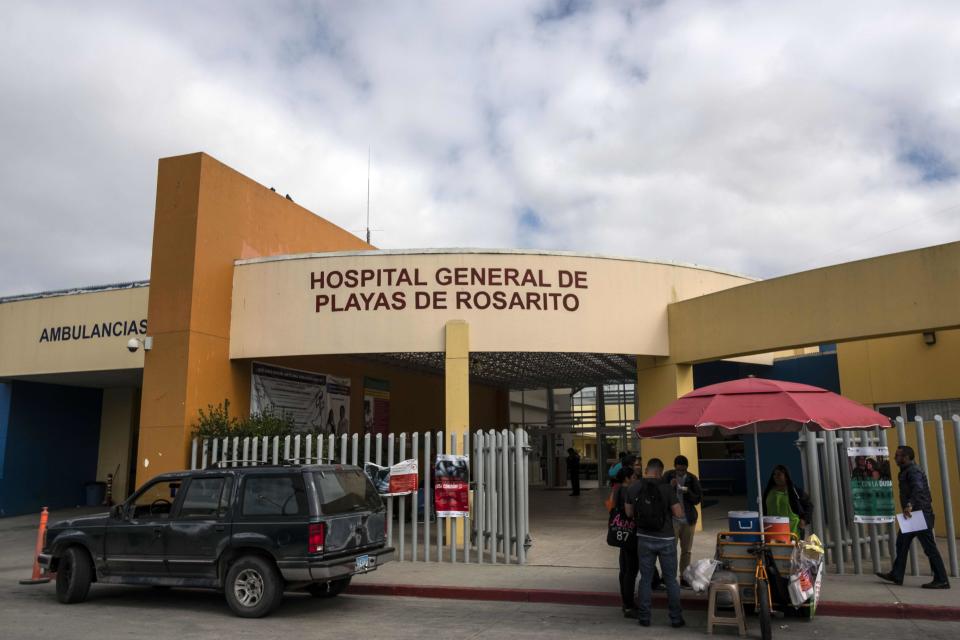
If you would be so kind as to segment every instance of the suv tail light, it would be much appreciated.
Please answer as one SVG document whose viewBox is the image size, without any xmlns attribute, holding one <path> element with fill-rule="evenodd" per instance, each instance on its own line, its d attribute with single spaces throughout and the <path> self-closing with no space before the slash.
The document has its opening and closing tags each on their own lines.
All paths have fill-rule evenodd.
<svg viewBox="0 0 960 640">
<path fill-rule="evenodd" d="M 308 553 L 322 553 L 324 549 L 325 537 L 325 531 L 326 527 L 325 523 L 318 523 L 308 525 Z"/>
</svg>

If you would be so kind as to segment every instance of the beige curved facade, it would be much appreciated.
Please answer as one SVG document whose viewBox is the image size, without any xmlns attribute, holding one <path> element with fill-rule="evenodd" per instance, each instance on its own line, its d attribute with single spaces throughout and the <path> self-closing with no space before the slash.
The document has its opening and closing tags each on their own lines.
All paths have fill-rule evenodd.
<svg viewBox="0 0 960 640">
<path fill-rule="evenodd" d="M 449 320 L 463 320 L 470 325 L 470 350 L 476 352 L 583 352 L 660 356 L 669 355 L 667 304 L 751 282 L 748 278 L 691 266 L 563 253 L 453 249 L 421 251 L 372 251 L 298 255 L 237 261 L 234 273 L 230 341 L 230 358 L 250 358 L 297 355 L 444 351 L 444 327 Z"/>
</svg>

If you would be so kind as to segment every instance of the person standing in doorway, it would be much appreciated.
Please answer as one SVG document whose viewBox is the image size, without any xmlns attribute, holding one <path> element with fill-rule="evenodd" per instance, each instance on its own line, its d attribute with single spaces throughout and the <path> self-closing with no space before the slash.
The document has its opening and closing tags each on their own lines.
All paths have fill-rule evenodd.
<svg viewBox="0 0 960 640">
<path fill-rule="evenodd" d="M 683 573 L 690 563 L 692 544 L 699 515 L 696 507 L 702 501 L 702 490 L 698 479 L 695 474 L 688 472 L 688 459 L 682 455 L 677 455 L 674 462 L 674 469 L 666 472 L 663 477 L 664 483 L 668 484 L 676 494 L 677 499 L 683 507 L 684 513 L 682 517 L 673 519 L 674 531 L 680 545 L 679 573 L 682 587 L 691 587 L 682 577 Z"/>
<path fill-rule="evenodd" d="M 685 626 L 680 600 L 680 588 L 677 579 L 677 555 L 676 538 L 673 526 L 673 519 L 682 517 L 684 512 L 675 492 L 671 486 L 662 482 L 664 466 L 661 460 L 653 458 L 648 461 L 643 478 L 628 489 L 625 509 L 628 516 L 633 518 L 636 524 L 640 573 L 640 580 L 637 615 L 640 626 L 651 626 L 651 594 L 655 565 L 658 559 L 667 590 L 669 613 L 672 628 Z"/>
<path fill-rule="evenodd" d="M 926 524 L 926 529 L 906 533 L 899 531 L 896 541 L 896 554 L 891 571 L 887 573 L 877 573 L 878 577 L 898 585 L 902 585 L 906 568 L 907 556 L 914 538 L 918 538 L 922 548 L 930 563 L 934 580 L 921 586 L 925 589 L 949 589 L 950 585 L 944 563 L 936 544 L 934 529 L 934 517 L 931 494 L 927 478 L 922 469 L 914 462 L 915 456 L 914 450 L 907 445 L 896 448 L 894 459 L 900 470 L 898 479 L 900 498 L 904 518 L 909 519 L 915 516 L 916 511 L 922 514 Z"/>
<path fill-rule="evenodd" d="M 580 457 L 576 450 L 572 447 L 567 450 L 568 455 L 566 459 L 567 469 L 570 479 L 572 491 L 569 495 L 574 496 L 580 495 Z"/>
</svg>

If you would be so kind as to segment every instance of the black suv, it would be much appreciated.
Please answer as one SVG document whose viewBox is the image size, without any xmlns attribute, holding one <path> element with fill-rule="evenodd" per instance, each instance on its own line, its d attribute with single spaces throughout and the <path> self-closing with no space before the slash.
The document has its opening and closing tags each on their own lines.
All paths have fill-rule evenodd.
<svg viewBox="0 0 960 640">
<path fill-rule="evenodd" d="M 369 572 L 393 558 L 394 549 L 386 546 L 384 504 L 367 476 L 358 467 L 343 465 L 281 466 L 226 468 L 164 474 L 147 483 L 121 505 L 114 506 L 110 513 L 61 521 L 49 526 L 39 563 L 48 571 L 56 573 L 57 598 L 64 603 L 83 602 L 92 582 L 177 587 L 201 587 L 222 590 L 231 609 L 241 617 L 262 617 L 278 607 L 284 591 L 305 591 L 317 597 L 332 597 L 345 590 L 353 574 Z"/>
</svg>

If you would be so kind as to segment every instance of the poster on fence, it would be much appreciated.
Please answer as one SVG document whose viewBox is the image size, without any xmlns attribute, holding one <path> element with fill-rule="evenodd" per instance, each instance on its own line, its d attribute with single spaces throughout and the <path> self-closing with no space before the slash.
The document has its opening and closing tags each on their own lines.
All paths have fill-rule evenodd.
<svg viewBox="0 0 960 640">
<path fill-rule="evenodd" d="M 416 459 L 408 459 L 400 462 L 390 467 L 385 467 L 370 463 L 364 463 L 364 471 L 370 478 L 381 496 L 391 496 L 406 495 L 416 492 L 418 487 L 418 464 Z"/>
<path fill-rule="evenodd" d="M 326 420 L 324 426 L 324 433 L 338 436 L 350 433 L 349 420 L 349 410 L 351 383 L 350 379 L 326 375 L 326 382 Z"/>
<path fill-rule="evenodd" d="M 469 515 L 469 497 L 468 492 L 469 476 L 468 457 L 464 455 L 438 454 L 436 458 L 435 470 L 434 499 L 435 509 L 437 517 L 464 517 Z"/>
<path fill-rule="evenodd" d="M 323 427 L 327 377 L 323 374 L 275 366 L 258 362 L 252 363 L 250 408 L 251 414 L 266 413 L 279 417 L 290 416 L 294 423 L 294 430 L 299 432 L 318 431 Z"/>
<path fill-rule="evenodd" d="M 888 447 L 848 447 L 847 452 L 851 483 L 851 493 L 855 523 L 886 523 L 893 522 L 895 515 L 895 509 Z"/>
<path fill-rule="evenodd" d="M 387 381 L 364 377 L 364 395 L 363 399 L 364 413 L 364 433 L 387 435 L 390 431 L 390 387 Z"/>
</svg>

